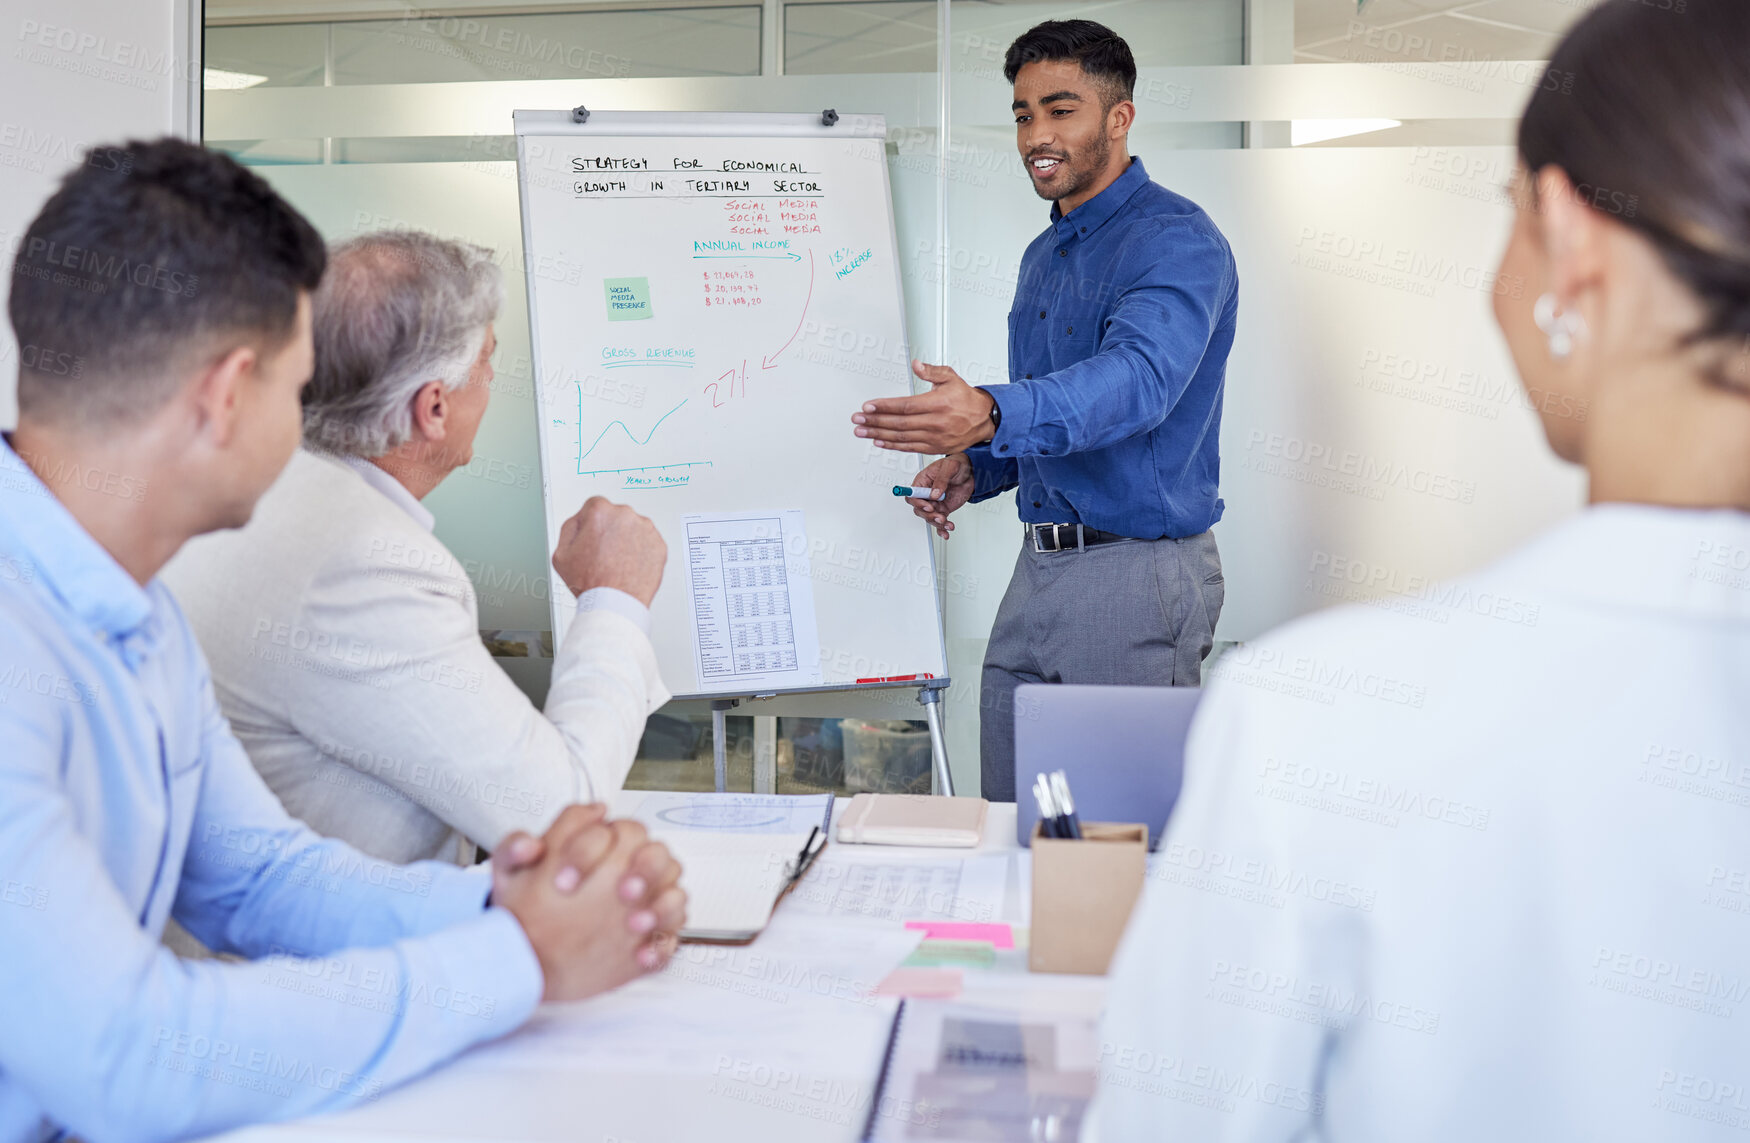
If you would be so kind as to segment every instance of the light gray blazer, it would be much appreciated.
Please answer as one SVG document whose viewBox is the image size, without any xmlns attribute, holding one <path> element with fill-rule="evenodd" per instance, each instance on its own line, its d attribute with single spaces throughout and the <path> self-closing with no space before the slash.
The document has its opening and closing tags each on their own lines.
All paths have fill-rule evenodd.
<svg viewBox="0 0 1750 1143">
<path fill-rule="evenodd" d="M 185 610 L 211 665 L 220 706 L 263 778 L 295 817 L 370 854 L 395 862 L 435 857 L 471 861 L 471 842 L 492 849 L 513 829 L 539 833 L 570 802 L 605 799 L 620 787 L 633 762 L 647 715 L 668 699 L 649 638 L 631 619 L 610 610 L 581 610 L 556 653 L 546 711 L 538 710 L 495 663 L 479 637 L 476 592 L 459 562 L 437 538 L 345 464 L 301 450 L 258 506 L 249 526 L 191 541 L 161 574 Z"/>
</svg>

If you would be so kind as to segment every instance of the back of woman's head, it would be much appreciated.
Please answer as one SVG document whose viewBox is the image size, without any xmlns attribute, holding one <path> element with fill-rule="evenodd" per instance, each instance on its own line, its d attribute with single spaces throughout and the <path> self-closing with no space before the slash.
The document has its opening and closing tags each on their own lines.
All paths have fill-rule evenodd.
<svg viewBox="0 0 1750 1143">
<path fill-rule="evenodd" d="M 1519 152 L 1532 173 L 1553 165 L 1564 171 L 1587 202 L 1649 238 L 1673 273 L 1702 301 L 1708 316 L 1696 339 L 1750 339 L 1750 0 L 1607 0 L 1578 24 L 1556 50 L 1544 81 L 1531 101 L 1520 127 Z"/>
</svg>

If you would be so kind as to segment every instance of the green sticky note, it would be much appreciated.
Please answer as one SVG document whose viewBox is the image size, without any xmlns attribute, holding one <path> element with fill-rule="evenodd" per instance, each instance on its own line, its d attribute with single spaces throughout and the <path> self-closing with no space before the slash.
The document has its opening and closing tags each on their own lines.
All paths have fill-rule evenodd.
<svg viewBox="0 0 1750 1143">
<path fill-rule="evenodd" d="M 988 968 L 996 965 L 995 949 L 987 942 L 925 939 L 903 963 L 903 967 L 938 967 L 955 966 L 979 968 Z"/>
<path fill-rule="evenodd" d="M 604 278 L 608 321 L 626 321 L 650 319 L 653 314 L 650 288 L 646 277 Z"/>
</svg>

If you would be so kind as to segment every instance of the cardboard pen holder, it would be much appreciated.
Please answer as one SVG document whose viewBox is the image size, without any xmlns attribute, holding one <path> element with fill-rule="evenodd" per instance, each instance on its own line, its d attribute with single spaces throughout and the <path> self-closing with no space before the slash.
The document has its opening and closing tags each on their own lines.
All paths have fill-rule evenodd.
<svg viewBox="0 0 1750 1143">
<path fill-rule="evenodd" d="M 1081 841 L 1047 838 L 1036 824 L 1031 841 L 1032 863 L 1032 910 L 1028 969 L 1035 972 L 1105 975 L 1145 880 L 1148 833 L 1145 825 L 1083 822 Z"/>
</svg>

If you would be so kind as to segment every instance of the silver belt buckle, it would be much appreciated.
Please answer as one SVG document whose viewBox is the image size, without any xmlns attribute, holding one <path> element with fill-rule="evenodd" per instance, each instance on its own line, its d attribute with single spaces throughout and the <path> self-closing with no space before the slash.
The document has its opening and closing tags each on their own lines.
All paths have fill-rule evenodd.
<svg viewBox="0 0 1750 1143">
<path fill-rule="evenodd" d="M 1048 554 L 1061 552 L 1065 550 L 1061 542 L 1061 528 L 1072 527 L 1076 529 L 1076 551 L 1083 551 L 1085 547 L 1082 526 L 1078 524 L 1073 525 L 1055 524 L 1039 525 L 1029 525 L 1032 535 L 1035 553 Z M 1049 529 L 1053 539 L 1053 546 L 1048 548 L 1042 545 L 1040 537 L 1043 529 Z"/>
</svg>

